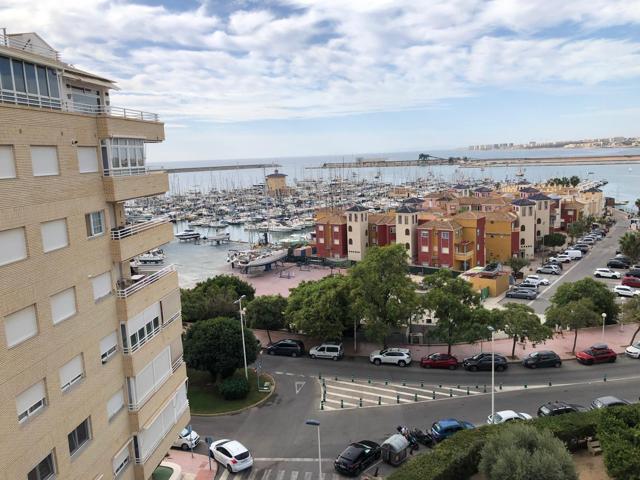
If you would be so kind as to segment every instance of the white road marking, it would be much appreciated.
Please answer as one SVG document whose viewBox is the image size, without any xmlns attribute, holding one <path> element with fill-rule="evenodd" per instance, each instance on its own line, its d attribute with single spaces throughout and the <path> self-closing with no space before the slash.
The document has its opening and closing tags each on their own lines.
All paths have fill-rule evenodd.
<svg viewBox="0 0 640 480">
<path fill-rule="evenodd" d="M 358 399 L 361 397 L 355 397 L 345 394 L 339 392 L 335 393 L 334 390 L 338 390 L 348 392 L 357 393 L 361 395 L 379 397 L 391 400 L 396 400 L 396 396 L 383 395 L 376 392 L 369 392 L 362 390 L 350 389 L 342 387 L 335 387 L 335 386 L 328 390 L 327 395 L 332 395 L 347 398 L 351 398 Z M 401 396 L 408 396 L 413 398 L 415 394 L 410 392 L 392 391 L 394 393 Z M 431 395 L 428 396 L 424 395 L 417 395 L 418 398 L 430 399 Z M 363 401 L 373 401 L 363 398 Z M 426 393 L 424 389 L 422 393 Z"/>
<path fill-rule="evenodd" d="M 301 391 L 304 386 L 306 382 L 302 381 L 296 381 L 295 384 L 295 390 L 296 396 Z"/>
<path fill-rule="evenodd" d="M 261 480 L 268 480 L 272 470 L 270 469 L 268 469 L 264 471 L 263 475 Z"/>
<path fill-rule="evenodd" d="M 298 471 L 296 470 L 297 471 L 292 471 L 291 474 L 290 480 L 297 480 L 298 475 Z"/>
<path fill-rule="evenodd" d="M 285 375 L 290 376 L 294 376 L 295 374 L 287 372 L 286 374 L 285 372 Z"/>
<path fill-rule="evenodd" d="M 313 476 L 312 472 L 305 472 L 304 476 L 304 480 L 312 480 L 312 474 Z"/>
<path fill-rule="evenodd" d="M 280 470 L 277 475 L 276 480 L 284 480 L 285 470 Z"/>
<path fill-rule="evenodd" d="M 252 468 L 251 471 L 251 472 L 247 480 L 255 480 L 256 475 L 257 473 L 257 469 Z"/>
<path fill-rule="evenodd" d="M 229 471 L 225 468 L 223 472 L 219 478 L 219 480 L 227 480 L 227 479 L 229 475 Z"/>
<path fill-rule="evenodd" d="M 279 375 L 284 375 L 285 373 L 286 372 L 279 371 L 275 371 L 274 374 Z"/>
</svg>

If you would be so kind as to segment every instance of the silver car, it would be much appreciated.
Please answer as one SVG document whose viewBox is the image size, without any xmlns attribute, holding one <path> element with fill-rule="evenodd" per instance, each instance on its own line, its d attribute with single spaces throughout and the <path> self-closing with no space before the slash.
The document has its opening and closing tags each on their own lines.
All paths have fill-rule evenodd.
<svg viewBox="0 0 640 480">
<path fill-rule="evenodd" d="M 335 361 L 341 359 L 344 355 L 344 349 L 342 343 L 324 343 L 324 344 L 310 348 L 309 355 L 312 359 L 321 358 L 331 359 Z"/>
</svg>

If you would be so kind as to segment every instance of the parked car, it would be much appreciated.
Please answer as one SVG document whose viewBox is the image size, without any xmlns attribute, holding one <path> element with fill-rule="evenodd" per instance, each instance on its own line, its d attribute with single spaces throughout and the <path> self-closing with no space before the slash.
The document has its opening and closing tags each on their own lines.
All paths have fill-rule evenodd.
<svg viewBox="0 0 640 480">
<path fill-rule="evenodd" d="M 231 473 L 238 472 L 250 468 L 253 464 L 253 459 L 248 449 L 239 442 L 235 440 L 223 439 L 212 443 L 209 450 L 209 454 L 213 458 Z"/>
<path fill-rule="evenodd" d="M 377 461 L 381 456 L 380 444 L 367 440 L 361 441 L 352 443 L 340 453 L 334 462 L 334 467 L 337 472 L 352 476 L 357 475 Z"/>
<path fill-rule="evenodd" d="M 332 343 L 328 342 L 321 345 L 310 348 L 309 355 L 312 359 L 319 358 L 324 358 L 331 359 L 336 361 L 344 357 L 344 349 L 342 343 Z"/>
<path fill-rule="evenodd" d="M 626 263 L 618 259 L 613 258 L 615 259 L 610 259 L 607 263 L 607 267 L 609 268 L 624 269 L 628 269 L 629 267 L 630 266 Z"/>
<path fill-rule="evenodd" d="M 632 260 L 627 256 L 623 254 L 616 254 L 615 257 L 615 259 L 619 260 L 627 264 L 627 265 L 631 265 L 632 264 Z"/>
<path fill-rule="evenodd" d="M 443 419 L 433 423 L 431 429 L 431 434 L 435 441 L 439 442 L 462 430 L 475 428 L 475 425 L 465 421 L 461 421 L 453 418 Z"/>
<path fill-rule="evenodd" d="M 619 406 L 629 405 L 631 403 L 626 400 L 613 396 L 602 396 L 604 397 L 599 397 L 593 400 L 591 404 L 591 409 L 599 409 L 612 407 Z"/>
<path fill-rule="evenodd" d="M 523 299 L 532 300 L 536 299 L 538 295 L 536 291 L 524 288 L 515 288 L 508 291 L 505 296 L 508 298 L 518 298 Z"/>
<path fill-rule="evenodd" d="M 634 268 L 632 269 L 625 273 L 626 276 L 631 276 L 635 277 L 640 278 L 640 269 L 636 268 Z"/>
<path fill-rule="evenodd" d="M 550 285 L 550 281 L 546 278 L 536 275 L 529 275 L 525 278 L 525 282 L 533 283 L 539 285 L 546 286 Z"/>
<path fill-rule="evenodd" d="M 522 412 L 516 412 L 512 410 L 503 410 L 505 411 L 496 412 L 494 416 L 490 414 L 487 418 L 487 424 L 497 424 L 506 423 L 514 421 L 518 421 L 531 420 L 532 416 L 526 413 Z"/>
<path fill-rule="evenodd" d="M 422 357 L 420 362 L 420 366 L 424 368 L 444 368 L 454 370 L 458 368 L 458 362 L 457 358 L 449 354 L 445 353 L 433 353 L 429 355 Z"/>
<path fill-rule="evenodd" d="M 581 250 L 575 249 L 567 249 L 569 250 L 565 250 L 564 254 L 570 257 L 571 260 L 578 260 L 582 259 L 583 254 Z"/>
<path fill-rule="evenodd" d="M 470 371 L 487 370 L 491 370 L 492 366 L 492 353 L 485 353 L 463 359 L 463 365 L 465 369 Z M 495 371 L 505 371 L 508 367 L 508 363 L 506 358 L 499 354 L 495 354 Z"/>
<path fill-rule="evenodd" d="M 593 275 L 598 278 L 609 278 L 620 279 L 621 277 L 621 273 L 610 269 L 611 268 L 598 268 L 594 271 Z"/>
<path fill-rule="evenodd" d="M 625 275 L 622 279 L 621 285 L 627 286 L 635 288 L 640 288 L 640 278 L 636 276 L 625 274 Z"/>
<path fill-rule="evenodd" d="M 537 293 L 539 292 L 539 285 L 525 280 L 521 283 L 514 286 L 516 287 L 513 288 L 519 289 L 523 289 L 523 288 L 527 289 L 532 290 Z"/>
<path fill-rule="evenodd" d="M 596 363 L 615 362 L 618 355 L 605 344 L 599 343 L 593 345 L 589 348 L 579 352 L 575 355 L 578 362 L 587 365 L 591 365 Z"/>
<path fill-rule="evenodd" d="M 580 243 L 584 243 L 588 245 L 593 246 L 596 242 L 596 240 L 590 237 L 584 237 L 580 239 Z"/>
<path fill-rule="evenodd" d="M 588 244 L 584 243 L 576 243 L 576 244 L 572 246 L 572 249 L 578 250 L 582 252 L 583 254 L 584 255 L 588 253 L 590 248 Z"/>
<path fill-rule="evenodd" d="M 184 428 L 178 435 L 177 439 L 173 442 L 172 446 L 186 451 L 191 449 L 196 448 L 200 441 L 200 436 L 194 431 L 189 432 L 188 428 Z"/>
<path fill-rule="evenodd" d="M 618 285 L 614 287 L 613 286 L 613 290 L 618 296 L 623 297 L 632 297 L 640 295 L 640 290 L 637 290 L 629 286 L 625 285 Z"/>
<path fill-rule="evenodd" d="M 625 351 L 626 355 L 633 358 L 637 358 L 636 359 L 640 358 L 640 341 L 639 341 L 627 347 Z"/>
<path fill-rule="evenodd" d="M 560 262 L 553 260 L 555 261 L 548 261 L 542 264 L 544 265 L 541 266 L 545 267 L 548 266 L 557 267 L 561 271 L 563 270 L 563 266 L 562 262 Z"/>
<path fill-rule="evenodd" d="M 560 275 L 560 268 L 554 265 L 545 265 L 536 269 L 536 273 L 550 274 L 555 275 Z"/>
<path fill-rule="evenodd" d="M 522 362 L 523 366 L 529 368 L 533 369 L 543 367 L 554 367 L 559 368 L 562 364 L 562 360 L 555 352 L 551 351 L 537 351 L 531 353 L 524 358 Z"/>
<path fill-rule="evenodd" d="M 548 416 L 555 416 L 564 414 L 568 413 L 579 412 L 583 412 L 588 410 L 582 405 L 568 403 L 561 401 L 555 401 L 553 402 L 549 402 L 543 405 L 538 409 L 537 414 L 539 417 Z"/>
<path fill-rule="evenodd" d="M 387 364 L 393 364 L 404 367 L 410 364 L 412 360 L 410 350 L 402 348 L 388 348 L 386 349 L 373 351 L 370 355 L 370 362 L 376 365 Z"/>
<path fill-rule="evenodd" d="M 266 351 L 270 355 L 286 355 L 296 357 L 304 355 L 305 351 L 304 345 L 302 341 L 294 339 L 285 339 L 278 341 L 267 347 Z"/>
<path fill-rule="evenodd" d="M 559 254 L 554 257 L 551 257 L 547 260 L 550 262 L 567 263 L 571 262 L 571 258 L 567 255 L 563 254 Z"/>
</svg>

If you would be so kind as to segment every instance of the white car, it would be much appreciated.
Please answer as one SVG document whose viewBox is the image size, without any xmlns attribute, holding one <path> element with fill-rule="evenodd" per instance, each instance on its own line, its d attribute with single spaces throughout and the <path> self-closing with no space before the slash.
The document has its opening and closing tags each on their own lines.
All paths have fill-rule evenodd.
<svg viewBox="0 0 640 480">
<path fill-rule="evenodd" d="M 210 456 L 213 458 L 231 473 L 238 472 L 250 468 L 253 464 L 253 459 L 247 448 L 237 441 L 228 439 L 222 439 L 212 443 L 210 447 Z"/>
<path fill-rule="evenodd" d="M 633 344 L 626 348 L 625 352 L 627 356 L 638 359 L 639 357 L 640 359 L 640 342 L 635 342 L 637 343 Z"/>
<path fill-rule="evenodd" d="M 613 288 L 614 293 L 615 293 L 619 296 L 629 297 L 633 297 L 639 295 L 640 295 L 640 291 L 624 285 L 618 285 Z"/>
<path fill-rule="evenodd" d="M 567 255 L 563 254 L 559 254 L 554 257 L 549 257 L 548 262 L 568 263 L 571 262 L 571 258 Z"/>
<path fill-rule="evenodd" d="M 532 284 L 546 286 L 550 285 L 550 281 L 546 278 L 544 278 L 538 275 L 528 275 L 524 280 L 524 282 L 530 283 Z"/>
<path fill-rule="evenodd" d="M 403 367 L 408 365 L 412 362 L 410 350 L 402 348 L 388 348 L 386 349 L 373 351 L 370 355 L 370 362 L 376 365 L 387 364 L 394 364 Z"/>
<path fill-rule="evenodd" d="M 200 443 L 200 438 L 198 434 L 192 430 L 190 434 L 188 429 L 184 428 L 178 435 L 178 438 L 174 441 L 172 446 L 186 451 L 195 448 Z"/>
<path fill-rule="evenodd" d="M 621 277 L 621 273 L 608 268 L 598 268 L 594 271 L 593 275 L 598 278 L 609 278 L 620 279 Z"/>
<path fill-rule="evenodd" d="M 531 420 L 532 416 L 526 413 L 522 412 L 516 412 L 512 410 L 504 410 L 506 411 L 495 412 L 495 422 L 490 414 L 487 418 L 487 424 L 498 424 L 515 421 L 520 421 Z"/>
</svg>

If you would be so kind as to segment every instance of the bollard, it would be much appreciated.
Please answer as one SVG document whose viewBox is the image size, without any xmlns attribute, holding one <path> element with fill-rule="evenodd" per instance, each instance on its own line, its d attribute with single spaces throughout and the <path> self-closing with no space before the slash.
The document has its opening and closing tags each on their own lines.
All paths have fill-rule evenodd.
<svg viewBox="0 0 640 480">
<path fill-rule="evenodd" d="M 527 384 L 524 384 L 524 389 L 527 389 Z"/>
<path fill-rule="evenodd" d="M 501 382 L 499 385 L 499 390 L 502 390 L 503 388 L 503 386 Z"/>
<path fill-rule="evenodd" d="M 442 388 L 442 384 L 439 384 L 438 387 L 441 388 Z"/>
<path fill-rule="evenodd" d="M 385 386 L 389 385 L 388 384 L 388 380 L 385 380 Z"/>
<path fill-rule="evenodd" d="M 378 405 L 381 405 L 381 396 L 379 396 L 378 399 Z"/>
<path fill-rule="evenodd" d="M 487 388 L 486 383 L 484 386 L 483 393 L 487 393 Z"/>
<path fill-rule="evenodd" d="M 417 393 L 414 393 L 414 402 L 417 402 L 418 400 L 418 398 Z"/>
<path fill-rule="evenodd" d="M 432 394 L 432 398 L 434 401 L 436 397 L 436 393 L 435 390 L 433 390 Z"/>
<path fill-rule="evenodd" d="M 336 375 L 334 378 L 334 381 L 338 381 L 338 377 Z"/>
<path fill-rule="evenodd" d="M 552 385 L 552 383 L 549 379 L 548 386 L 551 387 Z"/>
<path fill-rule="evenodd" d="M 421 381 L 421 388 L 424 388 L 424 383 L 425 382 Z"/>
<path fill-rule="evenodd" d="M 603 378 L 604 382 L 607 382 L 607 376 L 608 375 L 604 374 L 604 380 Z"/>
<path fill-rule="evenodd" d="M 467 395 L 470 395 L 470 390 L 468 386 L 467 387 L 466 391 Z"/>
<path fill-rule="evenodd" d="M 354 382 L 354 377 L 352 374 L 351 381 L 353 384 Z"/>
<path fill-rule="evenodd" d="M 341 409 L 344 408 L 344 402 L 342 398 L 340 402 L 340 407 Z"/>
<path fill-rule="evenodd" d="M 371 380 L 370 377 L 368 380 L 368 384 L 371 384 Z"/>
<path fill-rule="evenodd" d="M 402 385 L 402 386 L 406 386 L 406 381 L 403 380 Z"/>
<path fill-rule="evenodd" d="M 322 379 L 321 371 L 320 373 L 319 371 L 318 378 L 321 379 Z"/>
<path fill-rule="evenodd" d="M 478 389 L 479 387 L 479 386 L 477 383 L 475 386 L 475 389 Z"/>
<path fill-rule="evenodd" d="M 322 411 L 323 409 L 324 411 L 324 401 L 321 401 L 321 407 L 320 405 Z"/>
<path fill-rule="evenodd" d="M 324 377 L 322 380 L 322 384 L 325 389 L 326 387 L 326 383 Z"/>
<path fill-rule="evenodd" d="M 452 390 L 450 387 L 449 392 L 449 396 L 452 397 L 453 395 L 452 394 Z"/>
<path fill-rule="evenodd" d="M 460 389 L 460 385 L 457 385 L 457 389 Z"/>
<path fill-rule="evenodd" d="M 396 400 L 399 405 L 400 402 L 400 397 L 398 393 L 396 396 Z"/>
<path fill-rule="evenodd" d="M 360 398 L 359 401 L 359 407 L 362 407 L 362 398 Z"/>
</svg>

